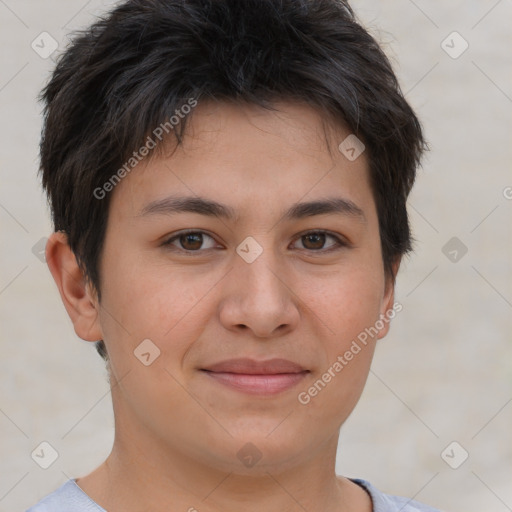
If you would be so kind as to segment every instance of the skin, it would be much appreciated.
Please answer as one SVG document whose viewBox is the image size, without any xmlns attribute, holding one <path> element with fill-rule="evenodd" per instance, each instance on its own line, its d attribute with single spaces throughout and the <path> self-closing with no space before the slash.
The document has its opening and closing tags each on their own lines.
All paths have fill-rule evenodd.
<svg viewBox="0 0 512 512">
<path fill-rule="evenodd" d="M 364 154 L 351 163 L 336 147 L 350 132 L 343 127 L 327 128 L 320 114 L 306 105 L 279 103 L 275 113 L 252 106 L 201 103 L 190 118 L 184 142 L 172 152 L 140 163 L 113 191 L 104 248 L 100 259 L 101 303 L 80 270 L 62 232 L 51 235 L 46 258 L 78 337 L 89 341 L 104 340 L 110 357 L 110 373 L 116 430 L 112 453 L 98 469 L 76 482 L 97 503 L 110 512 L 161 511 L 298 511 L 321 512 L 371 511 L 371 501 L 365 490 L 334 472 L 340 427 L 351 413 L 363 390 L 377 340 L 387 334 L 389 323 L 305 406 L 298 402 L 298 394 L 308 389 L 350 346 L 356 336 L 374 323 L 393 306 L 393 282 L 384 275 L 377 214 L 369 182 L 368 163 Z M 221 385 L 200 369 L 217 362 L 238 357 L 257 359 L 285 358 L 310 370 L 296 386 L 271 396 L 252 395 Z M 146 204 L 170 196 L 202 197 L 233 208 L 237 221 L 190 212 L 139 214 Z M 349 199 L 363 211 L 365 218 L 338 212 L 284 220 L 281 214 L 296 203 L 334 198 Z M 254 238 L 264 251 L 253 263 L 246 263 L 235 250 L 248 235 Z M 151 339 L 161 354 L 147 367 L 132 353 L 143 339 Z M 253 467 L 245 467 L 236 453 L 250 441 L 262 457 Z M 307 238 L 303 232 L 329 231 L 348 245 L 338 247 L 334 237 Z M 191 242 L 175 235 L 186 228 L 207 233 Z M 334 150 L 328 151 L 326 136 Z"/>
</svg>

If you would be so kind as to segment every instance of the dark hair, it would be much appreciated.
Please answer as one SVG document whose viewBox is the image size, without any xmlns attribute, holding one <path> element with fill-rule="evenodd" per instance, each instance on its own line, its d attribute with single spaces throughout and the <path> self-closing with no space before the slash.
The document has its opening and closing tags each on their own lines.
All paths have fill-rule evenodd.
<svg viewBox="0 0 512 512">
<path fill-rule="evenodd" d="M 290 100 L 308 104 L 351 130 L 366 146 L 373 192 L 378 214 L 385 274 L 395 279 L 392 265 L 396 259 L 412 249 L 406 204 L 425 145 L 420 123 L 402 94 L 388 59 L 372 36 L 358 23 L 348 2 L 340 0 L 127 0 L 86 30 L 78 32 L 58 62 L 49 82 L 40 95 L 44 105 L 44 124 L 40 146 L 42 182 L 50 202 L 55 230 L 63 230 L 82 270 L 101 298 L 98 266 L 107 224 L 110 194 L 100 199 L 94 191 L 103 187 L 151 134 L 154 128 L 167 122 L 170 116 L 193 98 L 250 103 L 269 108 L 279 100 Z M 186 117 L 173 130 L 178 145 L 183 138 Z M 104 343 L 99 341 L 96 348 L 107 359 Z"/>
</svg>

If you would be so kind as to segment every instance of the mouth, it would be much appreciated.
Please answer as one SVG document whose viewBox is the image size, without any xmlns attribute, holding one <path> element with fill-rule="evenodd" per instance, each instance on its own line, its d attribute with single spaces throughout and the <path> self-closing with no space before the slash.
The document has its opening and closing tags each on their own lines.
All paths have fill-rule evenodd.
<svg viewBox="0 0 512 512">
<path fill-rule="evenodd" d="M 233 359 L 223 361 L 201 369 L 204 374 L 218 383 L 240 392 L 255 395 L 274 395 L 292 388 L 300 382 L 310 371 L 295 363 L 284 359 L 274 359 L 263 361 L 258 361 L 250 359 Z"/>
</svg>

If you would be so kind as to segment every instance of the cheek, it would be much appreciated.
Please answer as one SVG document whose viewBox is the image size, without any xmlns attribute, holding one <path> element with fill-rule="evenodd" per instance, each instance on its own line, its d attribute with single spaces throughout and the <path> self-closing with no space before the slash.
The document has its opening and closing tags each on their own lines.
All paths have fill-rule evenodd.
<svg viewBox="0 0 512 512">
<path fill-rule="evenodd" d="M 217 276 L 184 274 L 171 268 L 153 267 L 142 262 L 128 262 L 118 261 L 116 265 L 105 265 L 108 277 L 104 282 L 100 318 L 105 341 L 111 350 L 112 357 L 116 352 L 123 358 L 130 357 L 129 363 L 133 363 L 133 351 L 144 339 L 149 339 L 161 350 L 161 359 L 169 368 L 179 366 L 184 355 L 194 340 L 198 339 L 207 322 L 208 315 L 212 314 L 207 297 L 209 292 L 218 280 Z"/>
<path fill-rule="evenodd" d="M 152 429 L 158 430 L 159 417 L 172 417 L 176 410 L 180 410 L 187 421 L 194 421 L 194 409 L 190 407 L 190 397 L 182 387 L 182 363 L 193 342 L 199 338 L 208 318 L 207 301 L 200 301 L 212 286 L 209 279 L 201 286 L 199 282 L 190 282 L 178 273 L 159 269 L 147 270 L 149 265 L 132 266 L 138 271 L 126 272 L 131 265 L 120 263 L 116 268 L 112 267 L 105 284 L 105 292 L 102 298 L 101 322 L 112 365 L 112 371 L 117 381 L 121 381 L 119 388 L 122 398 L 138 416 L 140 420 Z M 144 355 L 150 353 L 144 363 Z"/>
<path fill-rule="evenodd" d="M 366 328 L 374 324 L 379 317 L 383 294 L 384 281 L 377 266 L 364 265 L 358 266 L 353 265 L 339 270 L 335 273 L 318 278 L 301 278 L 300 283 L 300 289 L 296 291 L 298 296 L 303 298 L 311 313 L 324 328 L 330 347 L 330 351 L 342 348 Z"/>
<path fill-rule="evenodd" d="M 357 264 L 349 265 L 328 279 L 320 280 L 311 280 L 309 284 L 303 283 L 304 290 L 310 301 L 311 310 L 317 315 L 325 329 L 322 344 L 326 360 L 325 366 L 319 370 L 315 378 L 303 392 L 299 401 L 309 412 L 312 416 L 322 415 L 326 422 L 331 422 L 336 426 L 344 421 L 352 411 L 360 396 L 367 378 L 377 338 L 368 334 L 370 329 L 379 318 L 384 284 L 384 277 L 378 261 L 370 257 L 366 261 L 363 256 Z"/>
<path fill-rule="evenodd" d="M 380 282 L 376 274 L 374 278 L 367 272 L 353 268 L 349 274 L 330 280 L 327 284 L 316 281 L 315 285 L 307 287 L 311 310 L 319 319 L 318 324 L 323 334 L 318 339 L 318 348 L 323 352 L 322 365 L 308 383 L 299 390 L 298 402 L 308 416 L 315 417 L 322 417 L 325 424 L 335 429 L 345 421 L 355 406 L 361 394 L 369 372 L 377 338 L 368 335 L 369 329 L 379 318 L 381 299 L 382 299 Z"/>
</svg>

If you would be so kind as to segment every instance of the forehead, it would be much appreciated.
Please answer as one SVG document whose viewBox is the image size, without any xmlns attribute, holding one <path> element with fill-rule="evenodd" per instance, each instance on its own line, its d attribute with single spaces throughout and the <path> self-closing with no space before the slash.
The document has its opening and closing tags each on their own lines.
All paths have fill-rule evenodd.
<svg viewBox="0 0 512 512">
<path fill-rule="evenodd" d="M 332 119 L 322 115 L 319 111 L 305 104 L 281 101 L 273 104 L 272 109 L 266 108 L 251 104 L 239 104 L 232 102 L 210 102 L 199 105 L 189 119 L 182 149 L 199 152 L 220 152 L 227 149 L 238 154 L 251 155 L 258 154 L 275 159 L 290 152 L 299 153 L 305 157 L 314 158 L 325 161 L 326 157 L 331 158 L 339 143 L 338 139 L 351 133 L 344 124 L 334 123 Z"/>
<path fill-rule="evenodd" d="M 303 197 L 332 195 L 337 192 L 356 202 L 368 203 L 370 190 L 367 161 L 364 153 L 352 162 L 338 148 L 339 144 L 351 135 L 350 130 L 341 124 L 337 125 L 309 106 L 291 103 L 277 103 L 274 110 L 263 109 L 259 106 L 209 102 L 200 104 L 189 118 L 182 143 L 177 146 L 171 138 L 166 147 L 156 148 L 158 152 L 138 164 L 119 184 L 114 191 L 112 208 L 131 209 L 131 215 L 139 214 L 148 203 L 171 195 L 208 197 L 215 200 L 229 201 L 234 208 L 256 206 L 263 208 L 283 202 L 296 202 Z"/>
</svg>

